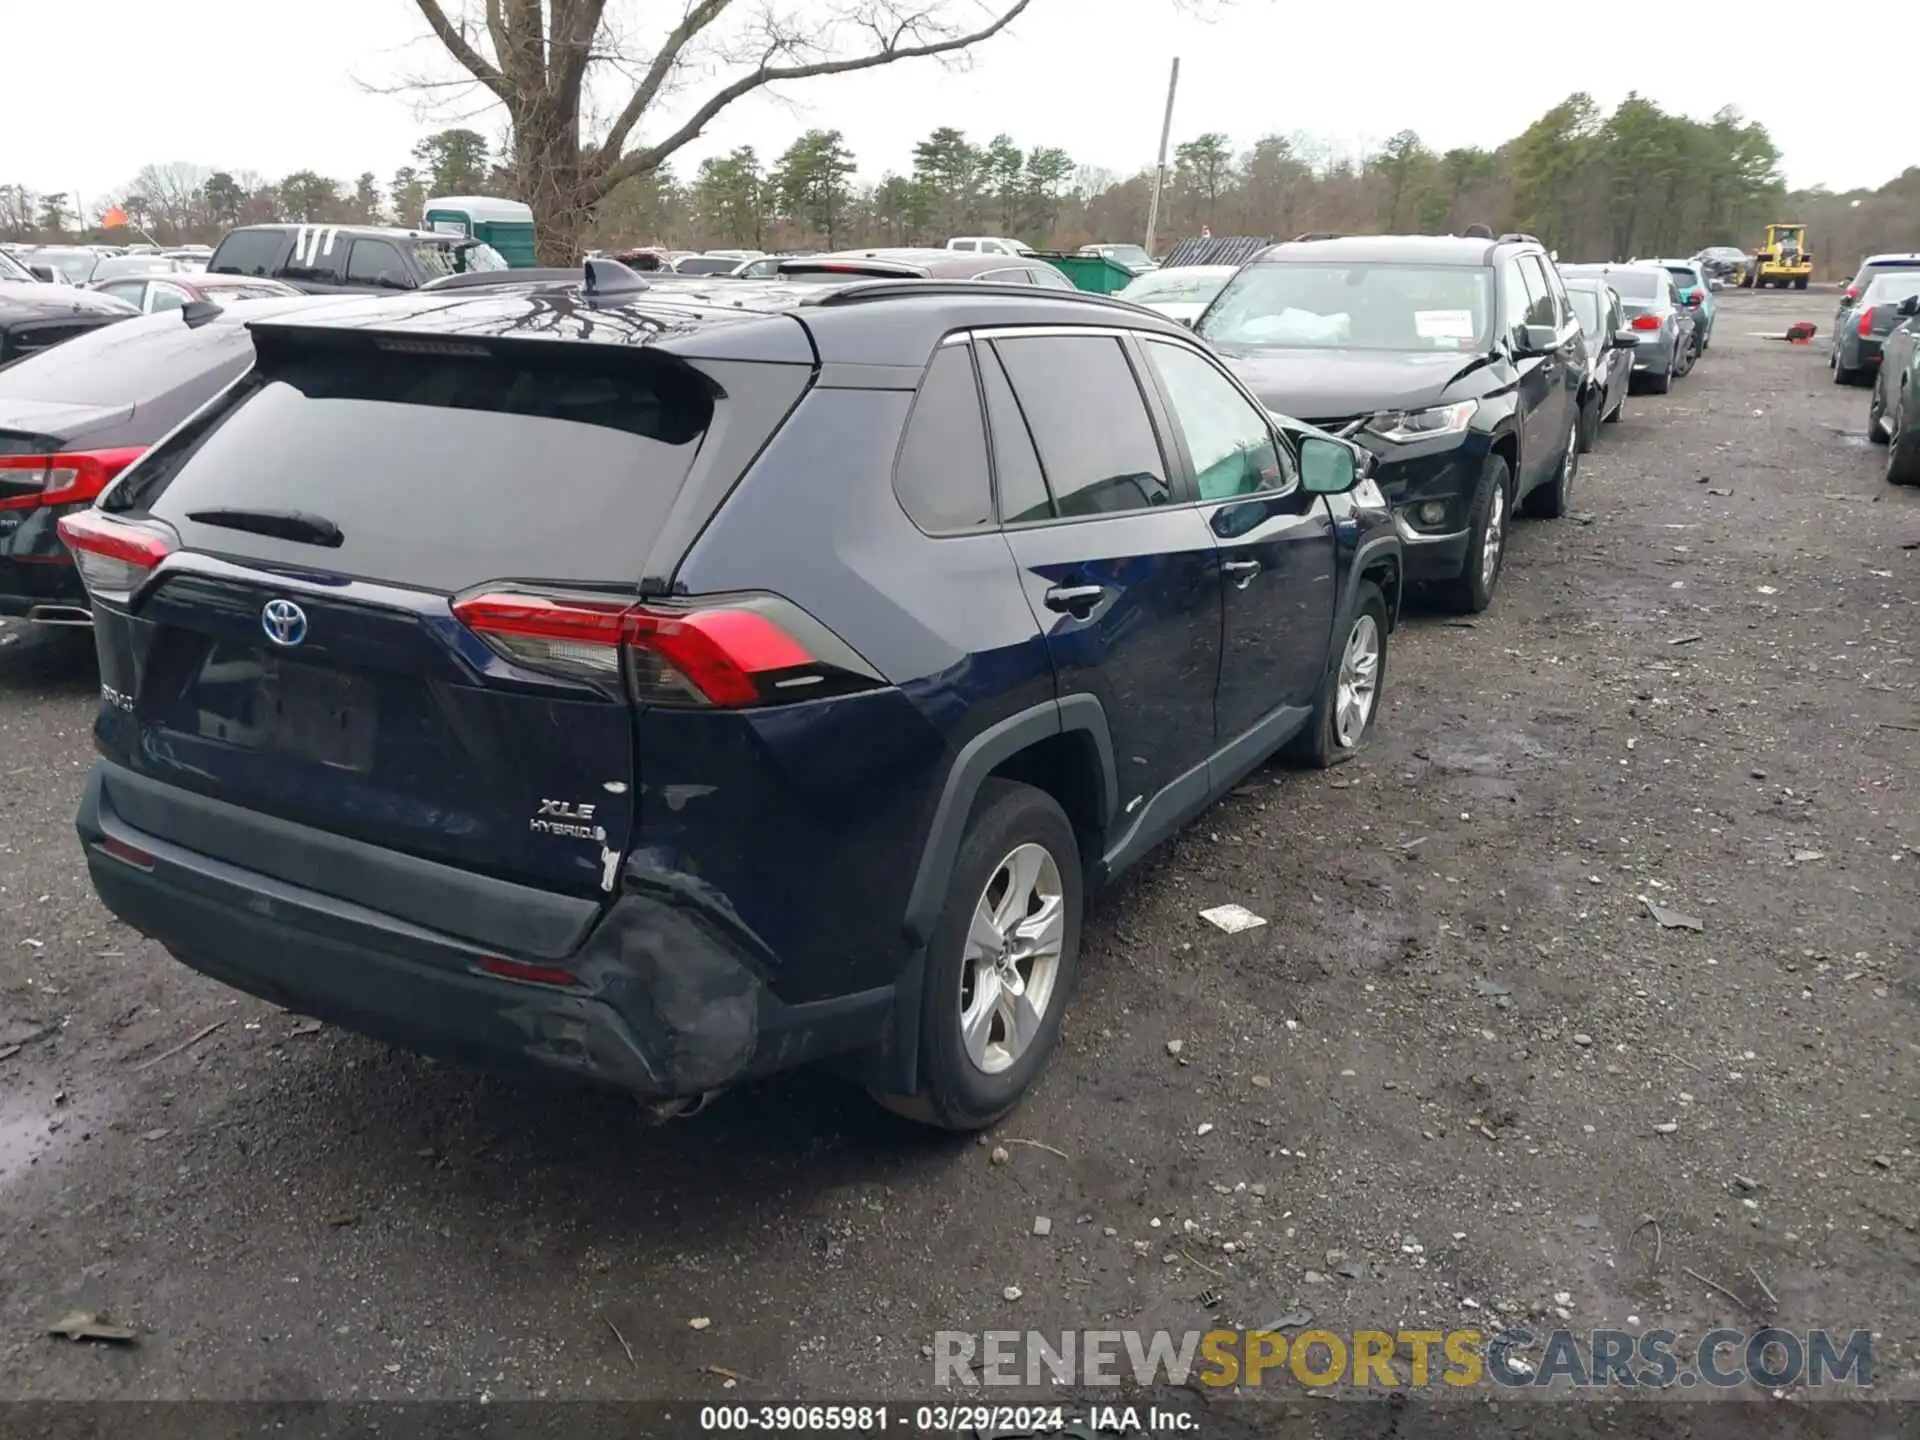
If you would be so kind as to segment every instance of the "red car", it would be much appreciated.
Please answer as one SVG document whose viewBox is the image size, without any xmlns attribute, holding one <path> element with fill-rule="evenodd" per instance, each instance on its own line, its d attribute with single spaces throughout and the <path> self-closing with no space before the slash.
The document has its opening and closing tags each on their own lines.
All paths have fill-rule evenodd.
<svg viewBox="0 0 1920 1440">
<path fill-rule="evenodd" d="M 90 287 L 101 293 L 125 300 L 147 313 L 178 309 L 195 299 L 223 303 L 243 300 L 293 296 L 301 293 L 283 282 L 263 277 L 197 272 L 165 272 L 130 276 Z"/>
</svg>

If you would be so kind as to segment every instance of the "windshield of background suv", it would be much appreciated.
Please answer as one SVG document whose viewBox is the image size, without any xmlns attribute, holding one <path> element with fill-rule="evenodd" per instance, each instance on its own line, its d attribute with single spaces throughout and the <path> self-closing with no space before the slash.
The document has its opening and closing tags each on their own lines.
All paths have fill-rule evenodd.
<svg viewBox="0 0 1920 1440">
<path fill-rule="evenodd" d="M 452 274 L 499 271 L 509 268 L 504 258 L 490 246 L 482 242 L 457 240 L 442 243 L 426 242 L 415 245 L 412 249 L 413 258 L 420 269 L 430 280 Z"/>
<path fill-rule="evenodd" d="M 1232 270 L 1214 271 L 1206 267 L 1178 267 L 1149 273 L 1133 280 L 1119 292 L 1118 297 L 1134 303 L 1155 302 L 1206 302 L 1218 294 L 1232 274 Z"/>
<path fill-rule="evenodd" d="M 1130 245 L 1114 245 L 1100 248 L 1098 252 L 1104 257 L 1126 265 L 1135 266 L 1152 263 L 1152 258 L 1142 247 Z"/>
<path fill-rule="evenodd" d="M 1700 278 L 1690 266 L 1670 266 L 1665 267 L 1670 275 L 1674 278 L 1676 285 L 1683 289 L 1691 287 L 1696 287 L 1701 283 Z"/>
<path fill-rule="evenodd" d="M 58 273 L 71 284 L 80 285 L 88 282 L 101 258 L 92 251 L 65 249 L 60 250 L 48 249 L 34 252 L 33 257 L 34 262 L 53 267 Z"/>
<path fill-rule="evenodd" d="M 1198 333 L 1214 344 L 1242 348 L 1274 347 L 1395 351 L 1472 350 L 1490 345 L 1492 272 L 1485 267 L 1384 264 L 1324 264 L 1265 262 L 1243 267 L 1220 294 L 1202 320 Z"/>
</svg>

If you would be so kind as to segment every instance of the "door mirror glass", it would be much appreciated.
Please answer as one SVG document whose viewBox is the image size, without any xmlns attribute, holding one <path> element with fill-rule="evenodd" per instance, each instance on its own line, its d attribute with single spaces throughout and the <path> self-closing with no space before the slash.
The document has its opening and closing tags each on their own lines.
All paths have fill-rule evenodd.
<svg viewBox="0 0 1920 1440">
<path fill-rule="evenodd" d="M 1516 348 L 1521 355 L 1539 355 L 1548 353 L 1558 347 L 1558 333 L 1554 326 L 1533 324 L 1520 326 L 1516 332 Z"/>
<path fill-rule="evenodd" d="M 1311 493 L 1328 495 L 1347 493 L 1356 487 L 1360 478 L 1359 468 L 1353 449 L 1342 442 L 1315 436 L 1303 436 L 1300 445 L 1300 465 L 1303 487 Z"/>
</svg>

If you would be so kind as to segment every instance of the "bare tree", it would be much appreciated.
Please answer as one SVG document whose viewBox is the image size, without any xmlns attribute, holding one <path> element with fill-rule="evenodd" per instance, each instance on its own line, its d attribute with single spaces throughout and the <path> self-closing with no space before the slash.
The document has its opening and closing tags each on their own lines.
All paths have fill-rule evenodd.
<svg viewBox="0 0 1920 1440">
<path fill-rule="evenodd" d="M 594 210 L 617 185 L 656 171 L 736 100 L 784 82 L 868 69 L 918 57 L 958 56 L 1003 30 L 1032 0 L 830 0 L 830 7 L 797 16 L 783 0 L 680 0 L 680 16 L 662 36 L 635 51 L 618 0 L 414 0 L 437 42 L 465 72 L 460 83 L 476 83 L 506 109 L 512 126 L 511 167 L 523 199 L 535 209 L 542 263 L 573 263 Z M 642 123 L 696 72 L 715 84 L 671 130 L 647 141 L 640 139 Z M 616 86 L 623 98 L 596 138 L 587 138 L 592 99 Z"/>
</svg>

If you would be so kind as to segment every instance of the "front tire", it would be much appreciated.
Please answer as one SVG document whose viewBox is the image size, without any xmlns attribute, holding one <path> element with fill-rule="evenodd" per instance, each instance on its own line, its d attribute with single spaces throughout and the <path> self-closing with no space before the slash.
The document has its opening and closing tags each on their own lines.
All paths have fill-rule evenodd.
<svg viewBox="0 0 1920 1440">
<path fill-rule="evenodd" d="M 1469 506 L 1469 546 L 1464 572 L 1438 589 L 1444 607 L 1461 614 L 1478 614 L 1490 606 L 1503 567 L 1511 499 L 1511 473 L 1505 458 L 1491 454 L 1484 464 Z"/>
<path fill-rule="evenodd" d="M 1527 496 L 1522 510 L 1530 516 L 1550 519 L 1563 518 L 1570 506 L 1572 492 L 1577 475 L 1579 454 L 1588 447 L 1579 443 L 1585 425 L 1584 416 L 1569 433 L 1564 451 L 1552 481 L 1537 488 Z"/>
<path fill-rule="evenodd" d="M 1888 483 L 1896 485 L 1920 485 L 1920 429 L 1916 428 L 1908 411 L 1908 397 L 1903 396 L 1896 403 L 1893 413 L 1892 433 L 1888 443 L 1887 461 L 1885 475 Z"/>
<path fill-rule="evenodd" d="M 1596 390 L 1583 402 L 1578 433 L 1578 447 L 1581 454 L 1590 453 L 1597 439 L 1598 428 L 1601 423 L 1601 410 L 1604 404 L 1604 395 Z"/>
<path fill-rule="evenodd" d="M 1324 770 L 1351 759 L 1365 747 L 1373 732 L 1384 687 L 1387 663 L 1388 619 L 1385 599 L 1379 588 L 1370 581 L 1360 584 L 1355 608 L 1329 665 L 1309 723 L 1282 751 L 1286 760 Z"/>
<path fill-rule="evenodd" d="M 1805 291 L 1808 287 L 1808 277 L 1803 276 L 1801 277 L 1796 277 L 1793 283 L 1794 290 Z"/>
<path fill-rule="evenodd" d="M 1084 890 L 1078 840 L 1065 812 L 1051 796 L 1032 786 L 991 779 L 983 785 L 956 857 L 946 904 L 928 945 L 922 1005 L 921 1093 L 902 1101 L 881 1097 L 892 1109 L 945 1129 L 978 1130 L 994 1124 L 1018 1105 L 1057 1046 L 1063 1013 L 1077 973 Z"/>
</svg>

